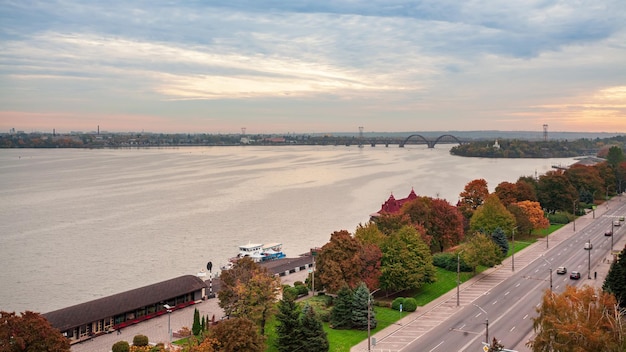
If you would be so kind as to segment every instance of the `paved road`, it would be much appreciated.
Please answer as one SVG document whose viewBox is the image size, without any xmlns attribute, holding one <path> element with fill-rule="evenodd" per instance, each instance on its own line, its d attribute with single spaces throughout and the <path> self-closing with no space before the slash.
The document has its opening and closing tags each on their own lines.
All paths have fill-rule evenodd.
<svg viewBox="0 0 626 352">
<path fill-rule="evenodd" d="M 552 278 L 553 290 L 560 293 L 567 284 L 587 284 L 601 286 L 610 265 L 607 260 L 612 238 L 604 236 L 604 232 L 610 228 L 615 216 L 626 214 L 626 203 L 615 198 L 607 208 L 603 205 L 594 214 L 589 214 L 576 220 L 576 224 L 570 224 L 550 235 L 547 249 L 545 241 L 535 243 L 511 258 L 506 259 L 502 265 L 492 268 L 461 285 L 460 306 L 457 306 L 456 289 L 373 336 L 377 340 L 371 351 L 383 352 L 402 351 L 481 351 L 486 335 L 486 322 L 489 321 L 489 336 L 499 338 L 507 348 L 519 351 L 529 351 L 525 344 L 533 335 L 531 318 L 536 316 L 535 309 L 540 303 L 543 292 L 550 287 L 550 268 L 553 268 Z M 569 280 L 569 275 L 557 275 L 554 271 L 560 265 L 566 265 L 570 271 L 575 270 L 581 272 L 582 278 L 578 281 Z M 614 248 L 623 248 L 626 243 L 626 228 L 615 228 Z M 352 348 L 352 351 L 367 351 L 367 340 Z M 583 250 L 583 245 L 590 239 L 595 247 L 590 251 Z M 511 271 L 514 263 L 515 271 Z"/>
</svg>

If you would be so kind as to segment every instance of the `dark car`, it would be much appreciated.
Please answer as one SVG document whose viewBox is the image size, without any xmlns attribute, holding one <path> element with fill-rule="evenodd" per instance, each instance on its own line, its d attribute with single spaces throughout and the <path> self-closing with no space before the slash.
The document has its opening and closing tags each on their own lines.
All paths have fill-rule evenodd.
<svg viewBox="0 0 626 352">
<path fill-rule="evenodd" d="M 611 236 L 613 235 L 612 230 L 609 230 L 605 232 L 604 235 L 607 236 Z"/>
<path fill-rule="evenodd" d="M 580 273 L 576 271 L 572 271 L 570 275 L 570 279 L 577 280 L 581 278 L 581 277 Z"/>
</svg>

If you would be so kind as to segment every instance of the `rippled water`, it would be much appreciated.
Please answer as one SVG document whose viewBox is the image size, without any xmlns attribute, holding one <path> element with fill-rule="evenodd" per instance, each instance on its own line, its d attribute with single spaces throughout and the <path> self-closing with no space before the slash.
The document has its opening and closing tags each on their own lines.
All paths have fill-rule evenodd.
<svg viewBox="0 0 626 352">
<path fill-rule="evenodd" d="M 211 260 L 217 268 L 235 254 L 238 245 L 250 242 L 282 242 L 287 256 L 296 256 L 327 242 L 333 231 L 345 229 L 353 233 L 358 224 L 367 222 L 370 213 L 376 212 L 392 192 L 398 198 L 406 197 L 412 188 L 420 195 L 445 198 L 455 204 L 466 183 L 477 178 L 486 178 L 492 191 L 500 181 L 515 181 L 519 177 L 545 173 L 554 164 L 570 165 L 574 159 L 528 159 L 521 160 L 462 158 L 449 155 L 447 146 L 429 149 L 424 146 L 396 147 L 293 146 L 269 147 L 245 146 L 154 149 L 85 150 L 75 149 L 42 150 L 26 149 L 0 149 L 0 309 L 10 311 L 49 311 L 201 270 Z"/>
</svg>

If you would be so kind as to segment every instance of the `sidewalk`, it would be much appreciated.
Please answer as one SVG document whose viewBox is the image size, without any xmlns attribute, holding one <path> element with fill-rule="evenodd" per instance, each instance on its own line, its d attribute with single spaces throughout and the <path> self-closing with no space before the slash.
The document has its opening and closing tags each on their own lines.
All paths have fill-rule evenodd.
<svg viewBox="0 0 626 352">
<path fill-rule="evenodd" d="M 508 256 L 502 263 L 479 274 L 460 285 L 461 296 L 459 308 L 457 304 L 456 289 L 452 290 L 424 306 L 390 326 L 371 336 L 376 339 L 376 346 L 371 346 L 370 350 L 378 352 L 390 352 L 399 351 L 449 318 L 462 308 L 471 304 L 474 300 L 510 277 L 515 273 L 511 269 L 513 259 Z M 539 240 L 518 253 L 515 253 L 514 260 L 516 271 L 520 270 L 547 252 L 545 240 Z M 597 279 L 590 279 L 584 278 L 583 284 L 601 287 L 610 267 L 610 262 L 601 262 L 592 269 L 597 272 Z M 548 242 L 550 250 L 559 244 L 573 232 L 573 224 L 569 224 L 550 234 Z M 592 213 L 576 218 L 576 225 L 583 228 L 593 221 Z M 350 352 L 357 352 L 368 351 L 367 339 L 352 348 Z M 615 242 L 614 249 L 622 249 L 626 243 L 626 235 L 621 235 L 620 240 Z M 596 216 L 603 216 L 608 210 L 603 206 L 596 209 Z M 615 197 L 609 201 L 609 208 L 619 204 L 620 200 Z"/>
</svg>

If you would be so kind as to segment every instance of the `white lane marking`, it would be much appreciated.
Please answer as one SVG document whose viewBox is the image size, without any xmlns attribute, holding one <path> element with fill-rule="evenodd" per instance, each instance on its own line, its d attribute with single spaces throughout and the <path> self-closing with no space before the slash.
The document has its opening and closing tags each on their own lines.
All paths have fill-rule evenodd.
<svg viewBox="0 0 626 352">
<path fill-rule="evenodd" d="M 515 326 L 513 326 L 510 330 L 511 333 L 515 328 Z"/>
<path fill-rule="evenodd" d="M 523 318 L 524 321 L 528 316 L 528 314 L 526 314 Z"/>
<path fill-rule="evenodd" d="M 495 305 L 498 301 L 497 300 L 493 302 L 492 305 Z"/>
<path fill-rule="evenodd" d="M 505 294 L 506 297 L 510 292 L 511 291 L 507 291 Z"/>
<path fill-rule="evenodd" d="M 444 343 L 444 341 L 441 342 L 432 349 L 428 352 L 430 352 L 435 351 L 440 345 Z"/>
</svg>

